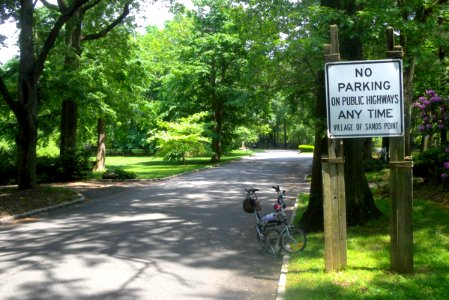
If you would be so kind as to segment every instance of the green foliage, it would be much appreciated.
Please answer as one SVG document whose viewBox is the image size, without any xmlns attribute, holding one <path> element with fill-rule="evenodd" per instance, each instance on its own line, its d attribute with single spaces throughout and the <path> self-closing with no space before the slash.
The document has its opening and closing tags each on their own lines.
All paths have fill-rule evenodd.
<svg viewBox="0 0 449 300">
<path fill-rule="evenodd" d="M 164 157 L 164 160 L 168 162 L 176 164 L 183 163 L 185 162 L 185 154 L 181 151 L 174 149 L 174 150 L 167 152 Z"/>
<path fill-rule="evenodd" d="M 165 30 L 149 26 L 145 35 L 141 36 L 133 31 L 134 27 L 128 23 L 112 30 L 105 39 L 81 41 L 81 55 L 65 44 L 64 38 L 57 39 L 45 65 L 45 70 L 39 82 L 39 145 L 51 144 L 60 125 L 59 120 L 61 100 L 70 99 L 77 101 L 79 112 L 78 142 L 84 146 L 94 145 L 96 141 L 96 121 L 100 116 L 106 120 L 107 148 L 121 149 L 125 152 L 131 149 L 145 149 L 152 153 L 158 145 L 155 139 L 148 139 L 148 132 L 158 129 L 159 121 L 175 123 L 180 119 L 203 111 L 210 112 L 204 122 L 212 121 L 204 132 L 209 139 L 221 142 L 224 151 L 240 146 L 242 142 L 253 143 L 261 136 L 269 136 L 276 143 L 281 143 L 286 132 L 286 142 L 291 147 L 313 143 L 313 130 L 324 127 L 325 121 L 314 116 L 318 74 L 322 69 L 323 44 L 328 43 L 329 24 L 338 23 L 341 36 L 357 36 L 363 43 L 363 59 L 385 58 L 385 26 L 392 25 L 401 35 L 401 43 L 405 49 L 404 68 L 416 65 L 414 85 L 416 91 L 421 91 L 431 86 L 445 95 L 448 90 L 448 61 L 444 54 L 449 46 L 448 7 L 446 1 L 345 1 L 340 8 L 352 2 L 354 7 L 346 7 L 348 12 L 325 6 L 340 5 L 338 1 L 305 0 L 301 1 L 213 1 L 195 1 L 196 9 L 191 11 L 176 5 L 174 20 L 168 22 Z M 82 26 L 84 37 L 96 32 L 121 11 L 125 0 L 98 2 L 85 13 Z M 36 49 L 41 48 L 57 14 L 46 8 L 35 9 Z M 17 123 L 9 109 L 0 101 L 0 135 L 14 145 Z M 10 91 L 17 88 L 18 61 L 13 61 L 1 66 L 1 75 Z M 1 20 L 17 16 L 19 4 L 13 1 L 1 3 Z M 189 149 L 179 149 L 173 144 L 171 148 L 176 150 L 165 152 L 169 161 L 183 161 Z M 65 58 L 73 58 L 80 68 L 67 70 Z M 131 1 L 133 7 L 140 5 L 140 1 Z M 202 143 L 202 152 L 209 148 Z"/>
<path fill-rule="evenodd" d="M 387 162 L 384 162 L 386 161 L 382 159 L 370 158 L 371 159 L 367 159 L 363 160 L 363 164 L 365 172 L 379 171 L 388 167 Z"/>
<path fill-rule="evenodd" d="M 444 168 L 445 163 L 449 161 L 449 153 L 447 152 L 445 147 L 434 147 L 420 153 L 414 157 L 414 166 L 413 170 L 414 176 L 426 178 L 436 182 L 439 182 L 441 179 L 441 174 L 445 171 Z"/>
<path fill-rule="evenodd" d="M 152 137 L 148 140 L 157 142 L 158 148 L 158 155 L 165 157 L 166 160 L 175 163 L 185 162 L 186 156 L 192 156 L 204 153 L 206 149 L 206 145 L 210 143 L 210 139 L 204 136 L 206 124 L 201 120 L 208 116 L 208 113 L 203 112 L 192 115 L 186 118 L 181 118 L 176 122 L 160 122 L 159 126 L 160 129 L 152 132 Z"/>
<path fill-rule="evenodd" d="M 312 145 L 299 145 L 298 148 L 300 152 L 314 152 L 314 146 Z"/>
<path fill-rule="evenodd" d="M 102 178 L 105 179 L 133 179 L 137 178 L 137 177 L 136 173 L 119 168 L 115 168 L 113 169 L 109 169 L 105 171 L 102 175 Z"/>
<path fill-rule="evenodd" d="M 61 156 L 57 157 L 53 156 L 48 156 L 38 157 L 36 169 L 39 182 L 52 182 L 76 180 L 84 179 L 90 177 L 92 172 L 92 164 L 89 153 L 80 151 L 73 155 Z"/>
<path fill-rule="evenodd" d="M 209 128 L 209 134 L 212 150 L 217 158 L 225 151 L 232 149 L 236 144 L 240 143 L 236 127 L 251 127 L 252 124 L 261 123 L 258 117 L 266 107 L 268 102 L 257 96 L 250 86 L 254 83 L 249 82 L 248 54 L 245 37 L 239 27 L 242 8 L 227 1 L 203 1 L 196 3 L 197 7 L 194 11 L 177 11 L 175 18 L 162 32 L 152 29 L 145 38 L 146 42 L 155 50 L 149 53 L 161 53 L 157 60 L 152 57 L 152 64 L 156 66 L 156 71 L 162 73 L 158 84 L 153 85 L 149 95 L 161 103 L 162 116 L 168 121 L 175 121 L 180 118 L 200 112 L 205 111 L 209 112 L 208 120 L 213 122 Z"/>
<path fill-rule="evenodd" d="M 16 180 L 17 176 L 17 168 L 15 164 L 16 160 L 16 155 L 15 151 L 1 147 L 0 148 L 0 185 L 7 184 L 12 182 Z"/>
</svg>

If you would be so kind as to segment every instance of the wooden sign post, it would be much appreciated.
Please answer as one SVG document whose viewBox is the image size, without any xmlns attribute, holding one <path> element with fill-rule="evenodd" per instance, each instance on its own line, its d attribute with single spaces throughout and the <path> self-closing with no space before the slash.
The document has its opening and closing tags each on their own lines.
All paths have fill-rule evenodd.
<svg viewBox="0 0 449 300">
<path fill-rule="evenodd" d="M 338 271 L 344 268 L 347 263 L 346 211 L 345 194 L 344 170 L 343 147 L 340 139 L 328 139 L 328 157 L 322 157 L 323 189 L 324 234 L 325 238 L 325 268 L 327 272 Z M 324 46 L 325 62 L 340 61 L 338 38 L 338 26 L 332 25 L 330 29 L 330 35 L 331 43 Z"/>
<path fill-rule="evenodd" d="M 330 29 L 331 44 L 324 45 L 324 55 L 326 63 L 326 88 L 328 123 L 328 156 L 322 158 L 325 259 L 325 268 L 327 272 L 338 271 L 344 268 L 347 263 L 346 213 L 343 146 L 341 138 L 354 138 L 380 136 L 388 136 L 390 140 L 390 189 L 391 211 L 391 270 L 403 273 L 413 273 L 413 241 L 412 218 L 413 187 L 412 182 L 412 161 L 404 157 L 405 153 L 403 118 L 404 104 L 403 105 L 402 62 L 403 52 L 401 47 L 394 45 L 393 27 L 387 28 L 387 55 L 389 60 L 354 62 L 339 62 L 338 27 L 333 24 Z M 373 96 L 373 91 L 383 93 Z M 386 89 L 390 94 L 384 96 Z"/>
<path fill-rule="evenodd" d="M 413 195 L 413 184 L 412 173 L 413 163 L 410 158 L 405 158 L 405 147 L 404 136 L 400 137 L 390 137 L 389 141 L 390 145 L 390 151 L 389 149 L 390 159 L 389 165 L 390 171 L 390 184 L 391 218 L 390 222 L 391 228 L 391 255 L 390 260 L 392 270 L 401 273 L 413 273 L 413 238 L 412 217 Z M 395 46 L 394 39 L 394 32 L 392 27 L 387 27 L 387 56 L 390 58 L 403 58 L 402 46 Z"/>
</svg>

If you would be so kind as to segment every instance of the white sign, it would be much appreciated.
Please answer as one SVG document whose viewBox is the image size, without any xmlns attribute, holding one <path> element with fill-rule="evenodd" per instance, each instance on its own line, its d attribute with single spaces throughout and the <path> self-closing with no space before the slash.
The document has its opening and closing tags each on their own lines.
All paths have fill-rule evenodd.
<svg viewBox="0 0 449 300">
<path fill-rule="evenodd" d="M 329 138 L 341 138 L 402 136 L 404 131 L 403 118 L 403 97 L 402 60 L 398 59 L 361 61 L 339 62 L 330 62 L 325 64 L 328 132 Z"/>
</svg>

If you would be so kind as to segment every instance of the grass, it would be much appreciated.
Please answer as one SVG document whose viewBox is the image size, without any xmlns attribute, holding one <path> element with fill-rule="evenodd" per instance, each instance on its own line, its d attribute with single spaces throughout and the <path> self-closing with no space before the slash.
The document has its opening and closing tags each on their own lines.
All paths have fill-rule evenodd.
<svg viewBox="0 0 449 300">
<path fill-rule="evenodd" d="M 175 164 L 164 161 L 162 157 L 153 157 L 139 156 L 135 157 L 117 156 L 106 157 L 106 169 L 113 169 L 118 168 L 130 172 L 134 172 L 138 179 L 151 179 L 162 178 L 171 176 L 191 171 L 210 167 L 216 165 L 216 164 L 210 162 L 210 157 L 204 157 L 186 158 L 186 162 L 183 164 Z M 230 153 L 222 156 L 220 163 L 224 163 L 252 154 L 252 151 L 235 150 Z M 96 172 L 93 178 L 100 179 L 103 172 Z"/>
<path fill-rule="evenodd" d="M 304 252 L 291 258 L 287 278 L 287 286 L 286 299 L 449 299 L 449 208 L 447 204 L 447 187 L 444 200 L 438 197 L 437 201 L 429 201 L 424 191 L 432 192 L 436 188 L 427 184 L 419 186 L 414 201 L 413 216 L 414 238 L 414 273 L 408 275 L 398 274 L 390 271 L 389 202 L 387 198 L 378 197 L 376 204 L 384 214 L 380 219 L 370 222 L 364 226 L 348 228 L 347 237 L 347 253 L 348 261 L 347 266 L 344 271 L 327 273 L 324 270 L 324 238 L 323 233 L 313 233 L 308 235 L 308 243 Z M 307 195 L 302 195 L 299 216 L 307 203 Z"/>
</svg>

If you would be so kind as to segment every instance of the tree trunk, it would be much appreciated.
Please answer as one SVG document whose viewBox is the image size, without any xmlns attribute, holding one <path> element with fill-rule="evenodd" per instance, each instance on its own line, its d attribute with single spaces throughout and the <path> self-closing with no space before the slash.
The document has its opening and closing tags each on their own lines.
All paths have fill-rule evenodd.
<svg viewBox="0 0 449 300">
<path fill-rule="evenodd" d="M 106 143 L 105 123 L 103 118 L 99 118 L 98 121 L 98 126 L 97 130 L 98 136 L 97 145 L 96 164 L 94 170 L 95 171 L 101 171 L 105 170 L 105 158 L 106 146 L 105 141 Z"/>
<path fill-rule="evenodd" d="M 327 141 L 325 137 L 326 115 L 326 110 L 324 72 L 318 72 L 317 93 L 315 107 L 315 118 L 316 120 L 315 139 L 312 169 L 312 176 L 309 200 L 307 208 L 300 220 L 300 224 L 307 232 L 312 231 L 322 231 L 324 227 L 323 208 L 323 190 L 321 156 L 327 152 Z"/>
<path fill-rule="evenodd" d="M 382 140 L 382 147 L 384 150 L 383 154 L 382 152 L 382 157 L 385 161 L 389 161 L 389 138 L 383 137 Z"/>
<path fill-rule="evenodd" d="M 284 149 L 287 149 L 287 122 L 285 116 L 283 120 L 283 126 L 284 124 L 283 128 L 284 130 L 283 134 L 284 132 Z"/>
<path fill-rule="evenodd" d="M 345 139 L 344 143 L 345 161 L 345 189 L 346 201 L 347 221 L 348 225 L 359 225 L 364 223 L 369 219 L 377 218 L 381 214 L 374 203 L 374 198 L 369 188 L 368 183 L 364 174 L 362 153 L 363 155 L 363 147 L 364 139 Z"/>
<path fill-rule="evenodd" d="M 22 111 L 17 118 L 19 121 L 19 131 L 16 137 L 17 148 L 18 152 L 17 160 L 18 174 L 18 189 L 23 190 L 35 187 L 37 183 L 36 172 L 36 156 L 37 134 L 37 116 L 36 112 L 37 106 L 36 96 L 27 95 L 26 100 L 32 105 L 27 105 L 21 109 Z M 32 92 L 33 89 L 31 80 L 26 82 L 22 81 L 22 82 L 29 87 L 24 87 L 28 92 Z M 34 100 L 34 104 L 30 103 Z"/>
<path fill-rule="evenodd" d="M 74 156 L 76 152 L 76 146 L 77 112 L 77 106 L 75 102 L 71 100 L 65 100 L 62 102 L 61 125 L 61 130 L 60 153 L 60 157 L 69 156 Z"/>
<path fill-rule="evenodd" d="M 277 119 L 273 129 L 272 136 L 272 146 L 275 150 L 277 148 L 278 134 L 279 130 L 278 129 L 278 124 Z"/>
<path fill-rule="evenodd" d="M 75 161 L 77 145 L 77 122 L 78 118 L 76 102 L 72 99 L 63 99 L 62 103 L 61 118 L 61 132 L 60 155 L 64 162 L 68 162 L 70 163 Z M 79 69 L 79 60 L 78 58 L 81 54 L 80 40 L 81 42 L 81 19 L 82 21 L 81 9 L 79 9 L 66 24 L 65 44 L 74 51 L 69 51 L 65 58 L 64 69 L 66 74 L 74 75 Z M 67 173 L 74 169 L 69 166 L 64 166 L 64 177 L 71 178 L 72 174 Z"/>
<path fill-rule="evenodd" d="M 348 225 L 359 225 L 363 224 L 369 219 L 378 217 L 381 213 L 376 207 L 374 203 L 374 199 L 364 172 L 363 163 L 363 145 L 364 139 L 356 139 L 350 138 L 344 140 L 345 177 L 345 189 L 346 205 L 347 221 Z M 349 34 L 341 36 L 341 56 L 348 60 L 360 60 L 362 57 L 362 42 L 361 38 L 363 31 L 359 24 L 356 24 L 350 36 Z M 347 14 L 354 15 L 357 8 L 356 1 L 352 0 L 337 4 L 343 6 Z"/>
<path fill-rule="evenodd" d="M 374 158 L 372 156 L 373 145 L 372 138 L 366 138 L 364 139 L 363 148 L 363 159 L 370 159 Z"/>
<path fill-rule="evenodd" d="M 214 154 L 212 158 L 212 162 L 218 162 L 221 160 L 222 150 L 222 142 L 223 120 L 224 106 L 221 100 L 218 100 L 215 106 L 214 116 L 215 120 L 214 134 L 213 135 L 212 139 L 212 143 Z"/>
<path fill-rule="evenodd" d="M 344 139 L 345 176 L 347 221 L 350 225 L 363 224 L 369 218 L 375 217 L 379 215 L 380 211 L 375 207 L 372 194 L 363 171 L 362 159 L 363 151 L 362 152 L 363 139 Z M 324 133 L 322 129 L 317 128 L 315 144 L 315 148 L 321 147 L 320 153 L 316 148 L 314 154 L 312 181 L 308 208 L 304 213 L 299 223 L 307 230 L 323 229 L 323 198 L 321 170 L 321 156 L 324 150 L 322 140 L 320 141 L 319 135 Z M 360 60 L 362 54 L 361 29 L 356 25 L 351 36 L 342 35 L 340 38 L 340 48 L 342 57 L 349 60 Z M 324 80 L 324 74 L 320 73 L 318 81 L 318 88 L 316 108 L 316 115 L 317 119 L 326 119 Z M 345 1 L 327 0 L 322 0 L 321 5 L 345 10 L 348 15 L 354 15 L 357 8 L 356 4 L 354 0 Z"/>
<path fill-rule="evenodd" d="M 22 190 L 35 187 L 37 182 L 36 177 L 36 155 L 37 133 L 37 80 L 35 72 L 35 65 L 33 35 L 32 27 L 33 21 L 33 6 L 32 1 L 22 1 L 22 8 L 20 12 L 21 29 L 20 38 L 20 60 L 19 73 L 18 96 L 18 103 L 12 108 L 18 121 L 19 129 L 16 139 L 18 154 L 17 160 L 18 174 L 18 187 Z"/>
</svg>

